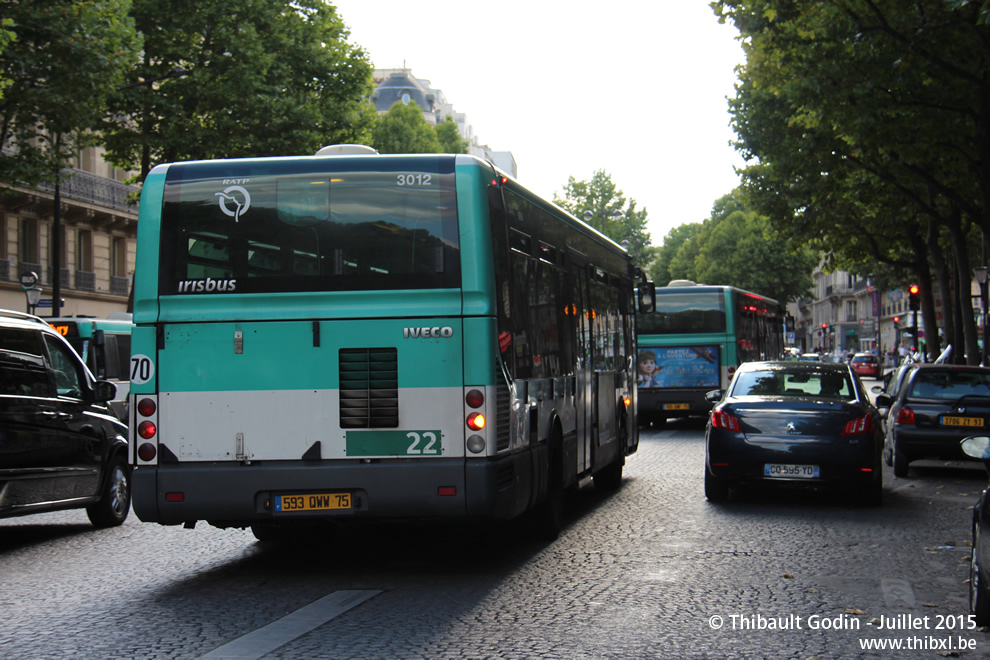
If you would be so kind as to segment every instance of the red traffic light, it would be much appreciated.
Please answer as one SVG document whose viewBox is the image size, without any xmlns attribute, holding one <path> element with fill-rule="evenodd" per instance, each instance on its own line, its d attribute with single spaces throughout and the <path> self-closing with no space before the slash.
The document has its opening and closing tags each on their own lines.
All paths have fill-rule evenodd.
<svg viewBox="0 0 990 660">
<path fill-rule="evenodd" d="M 909 294 L 912 295 L 918 295 L 918 294 L 920 290 L 918 285 L 914 284 L 913 284 L 909 286 Z"/>
<path fill-rule="evenodd" d="M 900 320 L 900 316 L 896 316 L 893 318 L 893 322 L 896 324 L 898 324 Z"/>
<path fill-rule="evenodd" d="M 822 329 L 825 330 L 827 329 L 828 325 L 827 323 L 822 323 Z"/>
</svg>

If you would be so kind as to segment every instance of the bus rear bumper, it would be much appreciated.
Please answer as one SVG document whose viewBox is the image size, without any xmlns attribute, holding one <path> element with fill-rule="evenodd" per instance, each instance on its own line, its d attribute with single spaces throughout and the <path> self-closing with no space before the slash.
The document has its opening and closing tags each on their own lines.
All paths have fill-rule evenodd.
<svg viewBox="0 0 990 660">
<path fill-rule="evenodd" d="M 342 522 L 348 518 L 405 519 L 425 518 L 456 519 L 481 518 L 510 519 L 523 512 L 533 501 L 532 453 L 525 452 L 492 460 L 439 459 L 410 461 L 400 460 L 367 464 L 350 462 L 242 464 L 190 463 L 153 467 L 141 466 L 134 469 L 132 476 L 132 507 L 140 520 L 168 525 L 184 524 L 204 520 L 219 526 L 245 526 L 260 522 L 334 518 Z M 350 508 L 344 509 L 292 512 L 275 511 L 275 497 L 282 495 L 322 495 L 350 493 Z"/>
</svg>

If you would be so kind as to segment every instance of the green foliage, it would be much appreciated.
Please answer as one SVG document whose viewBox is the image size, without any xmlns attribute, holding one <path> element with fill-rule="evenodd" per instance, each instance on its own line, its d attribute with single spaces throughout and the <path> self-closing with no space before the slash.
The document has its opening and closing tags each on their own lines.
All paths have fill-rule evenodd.
<svg viewBox="0 0 990 660">
<path fill-rule="evenodd" d="M 2 56 L 3 52 L 8 46 L 10 42 L 16 39 L 16 34 L 9 29 L 13 26 L 13 19 L 3 17 L 0 21 L 0 56 Z M 0 100 L 3 100 L 3 89 L 11 84 L 12 80 L 0 73 Z"/>
<path fill-rule="evenodd" d="M 434 129 L 440 145 L 440 151 L 443 153 L 467 153 L 468 142 L 462 138 L 458 128 L 452 117 L 448 116 L 444 121 L 434 126 Z"/>
<path fill-rule="evenodd" d="M 690 242 L 695 241 L 703 226 L 702 223 L 686 223 L 670 230 L 664 239 L 662 245 L 656 248 L 656 258 L 651 268 L 651 279 L 659 286 L 663 286 L 675 279 L 690 279 L 694 278 L 693 258 L 680 260 L 675 265 L 674 260 L 678 255 L 681 247 Z M 686 256 L 691 248 L 685 248 Z M 680 273 L 675 277 L 674 272 Z"/>
<path fill-rule="evenodd" d="M 368 143 L 375 110 L 366 99 L 372 90 L 371 65 L 364 50 L 345 41 L 349 34 L 334 7 L 319 0 L 205 0 L 193 3 L 182 0 L 134 0 L 132 16 L 146 40 L 141 63 L 131 71 L 128 84 L 113 96 L 104 128 L 108 159 L 119 167 L 140 170 L 142 178 L 155 163 L 192 159 L 311 154 L 329 143 Z"/>
<path fill-rule="evenodd" d="M 658 264 L 668 264 L 666 273 L 655 273 L 655 277 L 666 274 L 669 279 L 656 281 L 663 284 L 672 279 L 688 279 L 706 284 L 734 286 L 785 302 L 807 295 L 811 283 L 810 274 L 818 262 L 815 252 L 805 247 L 792 246 L 774 230 L 769 220 L 752 209 L 738 189 L 714 203 L 711 217 L 703 223 L 683 226 L 667 235 L 673 240 L 669 247 L 665 241 Z"/>
<path fill-rule="evenodd" d="M 0 78 L 6 86 L 0 106 L 0 181 L 33 184 L 57 180 L 59 170 L 68 166 L 91 139 L 90 131 L 97 127 L 105 109 L 108 92 L 123 81 L 126 72 L 134 62 L 141 43 L 128 12 L 131 0 L 76 0 L 72 2 L 9 2 L 4 4 L 3 28 L 0 32 Z"/>
<path fill-rule="evenodd" d="M 612 181 L 610 175 L 603 170 L 597 170 L 589 181 L 577 181 L 572 175 L 563 190 L 564 198 L 559 197 L 555 192 L 553 201 L 558 205 L 626 248 L 635 265 L 646 270 L 654 259 L 654 249 L 651 245 L 651 238 L 647 229 L 648 215 L 646 209 L 637 209 L 635 199 L 628 200 Z"/>
<path fill-rule="evenodd" d="M 443 149 L 436 133 L 423 115 L 422 109 L 414 102 L 407 105 L 397 100 L 385 115 L 380 116 L 374 128 L 372 145 L 381 153 L 440 153 Z"/>
<path fill-rule="evenodd" d="M 461 138 L 458 127 L 451 116 L 438 124 L 432 125 L 427 121 L 421 108 L 414 102 L 407 105 L 397 100 L 387 113 L 378 118 L 374 128 L 372 145 L 381 153 L 467 153 L 468 143 Z"/>
</svg>

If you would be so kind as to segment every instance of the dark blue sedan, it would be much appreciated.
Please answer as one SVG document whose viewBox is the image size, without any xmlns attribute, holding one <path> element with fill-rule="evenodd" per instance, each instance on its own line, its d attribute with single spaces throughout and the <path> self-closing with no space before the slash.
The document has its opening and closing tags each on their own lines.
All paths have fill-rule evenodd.
<svg viewBox="0 0 990 660">
<path fill-rule="evenodd" d="M 883 433 L 881 420 L 859 379 L 847 364 L 795 362 L 746 362 L 736 371 L 727 391 L 710 391 L 706 397 L 715 404 L 706 429 L 705 495 L 711 502 L 728 499 L 730 487 L 743 482 L 782 483 L 815 487 L 837 486 L 850 493 L 863 504 L 875 506 L 882 502 L 882 461 Z"/>
</svg>

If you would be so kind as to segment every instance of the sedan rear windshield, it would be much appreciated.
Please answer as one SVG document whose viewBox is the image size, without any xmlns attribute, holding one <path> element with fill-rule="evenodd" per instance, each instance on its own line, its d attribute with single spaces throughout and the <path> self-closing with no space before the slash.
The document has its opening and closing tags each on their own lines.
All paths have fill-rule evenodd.
<svg viewBox="0 0 990 660">
<path fill-rule="evenodd" d="M 912 389 L 907 396 L 917 398 L 949 400 L 953 401 L 966 395 L 990 397 L 990 373 L 952 370 L 950 371 L 919 371 L 912 384 Z"/>
<path fill-rule="evenodd" d="M 843 373 L 837 373 L 810 371 L 796 371 L 769 370 L 739 373 L 732 391 L 732 396 L 811 396 L 841 399 L 853 398 L 853 385 Z"/>
<path fill-rule="evenodd" d="M 432 288 L 457 288 L 460 284 L 456 203 L 452 157 L 367 157 L 349 159 L 315 158 L 218 161 L 172 165 L 167 173 L 162 222 L 160 295 Z"/>
</svg>

